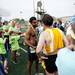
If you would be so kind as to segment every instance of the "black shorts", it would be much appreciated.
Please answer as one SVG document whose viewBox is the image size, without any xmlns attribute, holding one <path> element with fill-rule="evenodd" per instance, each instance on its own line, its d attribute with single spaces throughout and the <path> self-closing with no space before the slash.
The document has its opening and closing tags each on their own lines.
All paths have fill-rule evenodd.
<svg viewBox="0 0 75 75">
<path fill-rule="evenodd" d="M 38 58 L 36 54 L 37 53 L 30 53 L 28 54 L 29 60 L 30 61 L 37 61 L 38 63 Z"/>
<path fill-rule="evenodd" d="M 5 44 L 5 48 L 7 52 L 10 50 L 9 38 L 9 35 L 4 35 L 4 38 L 7 38 Z"/>
<path fill-rule="evenodd" d="M 50 55 L 45 57 L 48 57 L 48 59 L 44 59 L 44 61 L 46 68 L 47 72 L 52 73 L 57 71 L 57 68 L 55 63 L 57 55 Z"/>
</svg>

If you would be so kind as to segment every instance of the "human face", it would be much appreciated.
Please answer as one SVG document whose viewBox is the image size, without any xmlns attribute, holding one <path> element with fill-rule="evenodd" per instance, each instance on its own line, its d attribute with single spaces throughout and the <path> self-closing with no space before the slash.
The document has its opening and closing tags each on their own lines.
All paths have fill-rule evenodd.
<svg viewBox="0 0 75 75">
<path fill-rule="evenodd" d="M 15 26 L 16 22 L 17 21 L 12 21 L 12 26 Z"/>
<path fill-rule="evenodd" d="M 35 29 L 38 25 L 38 24 L 37 20 L 33 20 L 31 24 L 32 24 Z"/>
</svg>

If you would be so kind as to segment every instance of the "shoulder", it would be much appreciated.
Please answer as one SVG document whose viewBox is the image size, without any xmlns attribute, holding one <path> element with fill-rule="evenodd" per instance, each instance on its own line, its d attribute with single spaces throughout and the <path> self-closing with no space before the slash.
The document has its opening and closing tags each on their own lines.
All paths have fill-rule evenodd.
<svg viewBox="0 0 75 75">
<path fill-rule="evenodd" d="M 57 54 L 56 63 L 57 66 L 61 65 L 62 66 L 61 62 L 62 64 L 62 61 L 68 56 L 66 56 L 69 50 L 66 49 L 68 48 L 63 48 L 59 50 Z"/>
<path fill-rule="evenodd" d="M 41 32 L 40 36 L 46 37 L 47 35 L 48 37 L 48 33 L 46 31 L 42 31 L 44 32 Z"/>
<path fill-rule="evenodd" d="M 29 33 L 35 32 L 35 30 L 32 25 L 30 25 L 27 30 L 26 32 Z"/>
<path fill-rule="evenodd" d="M 54 28 L 57 30 L 62 34 L 64 34 L 63 31 L 58 28 Z"/>
</svg>

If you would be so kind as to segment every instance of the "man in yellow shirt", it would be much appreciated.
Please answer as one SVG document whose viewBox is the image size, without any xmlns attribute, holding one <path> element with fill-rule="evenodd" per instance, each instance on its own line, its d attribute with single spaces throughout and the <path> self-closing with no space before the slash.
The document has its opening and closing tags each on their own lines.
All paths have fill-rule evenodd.
<svg viewBox="0 0 75 75">
<path fill-rule="evenodd" d="M 68 46 L 68 42 L 65 36 L 61 30 L 57 28 L 53 28 L 52 26 L 53 22 L 53 19 L 50 15 L 46 14 L 42 17 L 44 18 L 42 19 L 44 30 L 40 35 L 38 44 L 36 50 L 36 52 L 39 58 L 41 58 L 41 56 L 40 52 L 43 52 L 44 57 L 45 56 L 43 60 L 44 62 L 45 67 L 44 67 L 46 74 L 47 75 L 56 75 L 57 73 L 57 68 L 55 64 L 55 62 L 57 55 L 58 49 L 65 47 L 64 46 L 64 42 L 66 46 L 67 44 Z"/>
</svg>

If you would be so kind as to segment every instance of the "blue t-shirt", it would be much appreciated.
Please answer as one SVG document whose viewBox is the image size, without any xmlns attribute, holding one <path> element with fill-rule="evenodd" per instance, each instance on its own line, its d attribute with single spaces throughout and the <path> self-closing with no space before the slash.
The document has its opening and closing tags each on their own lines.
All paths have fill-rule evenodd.
<svg viewBox="0 0 75 75">
<path fill-rule="evenodd" d="M 64 49 L 60 49 L 58 53 L 56 61 L 56 65 L 58 69 L 58 74 L 61 75 L 75 75 L 75 51 L 71 51 L 71 50 L 67 48 L 62 48 Z"/>
</svg>

